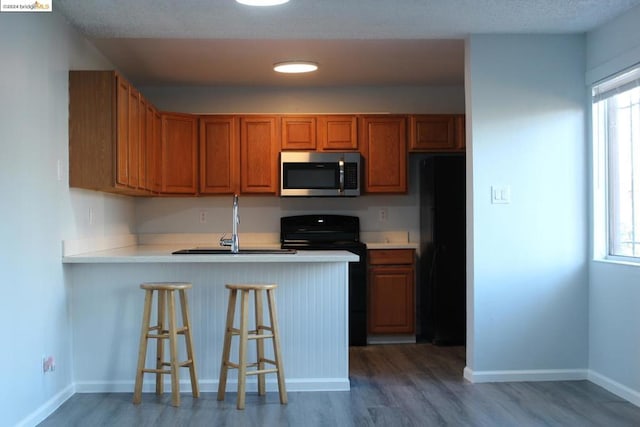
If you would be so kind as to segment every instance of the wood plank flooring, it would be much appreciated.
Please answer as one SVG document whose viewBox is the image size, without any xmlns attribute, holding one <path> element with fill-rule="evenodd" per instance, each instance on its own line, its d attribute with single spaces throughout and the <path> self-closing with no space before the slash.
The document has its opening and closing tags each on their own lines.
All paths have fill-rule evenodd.
<svg viewBox="0 0 640 427">
<path fill-rule="evenodd" d="M 587 381 L 470 384 L 462 379 L 465 351 L 463 347 L 439 347 L 428 344 L 405 344 L 350 348 L 351 392 L 288 392 L 288 405 L 279 405 L 278 393 L 269 393 L 264 398 L 248 392 L 245 411 L 235 409 L 235 393 L 227 393 L 225 402 L 218 402 L 214 393 L 203 393 L 199 399 L 192 399 L 189 393 L 182 394 L 180 408 L 170 406 L 170 393 L 158 398 L 152 394 L 143 394 L 143 404 L 136 406 L 131 403 L 132 393 L 98 394 L 76 394 L 39 425 L 44 427 L 63 426 L 337 426 L 604 426 L 640 426 L 640 408 Z"/>
</svg>

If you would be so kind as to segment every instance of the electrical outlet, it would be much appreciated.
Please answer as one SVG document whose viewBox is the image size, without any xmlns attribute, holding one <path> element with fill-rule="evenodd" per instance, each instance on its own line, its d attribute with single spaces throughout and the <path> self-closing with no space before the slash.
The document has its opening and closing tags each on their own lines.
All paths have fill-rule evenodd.
<svg viewBox="0 0 640 427">
<path fill-rule="evenodd" d="M 56 166 L 57 170 L 56 174 L 57 178 L 57 181 L 61 181 L 62 179 L 62 163 L 60 159 L 58 159 L 57 162 Z"/>
<path fill-rule="evenodd" d="M 388 212 L 387 208 L 381 208 L 379 211 L 379 222 L 386 222 L 388 219 Z"/>
<path fill-rule="evenodd" d="M 50 356 L 43 356 L 42 361 L 42 365 L 43 373 L 55 371 L 55 359 L 53 356 L 49 355 Z"/>
<path fill-rule="evenodd" d="M 206 211 L 200 211 L 200 213 L 199 220 L 201 224 L 205 224 L 207 221 L 207 216 Z"/>
<path fill-rule="evenodd" d="M 94 211 L 90 206 L 88 214 L 89 225 L 94 225 L 95 218 L 94 217 Z"/>
</svg>

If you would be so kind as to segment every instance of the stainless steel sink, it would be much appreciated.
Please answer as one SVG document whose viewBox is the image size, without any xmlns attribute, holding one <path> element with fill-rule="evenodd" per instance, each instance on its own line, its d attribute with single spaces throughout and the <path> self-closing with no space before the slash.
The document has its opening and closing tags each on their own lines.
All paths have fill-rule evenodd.
<svg viewBox="0 0 640 427">
<path fill-rule="evenodd" d="M 297 250 L 293 249 L 240 249 L 238 253 L 234 254 L 229 249 L 211 248 L 199 247 L 197 248 L 183 249 L 172 252 L 172 254 L 207 255 L 213 255 L 226 254 L 231 255 L 266 254 L 295 254 Z"/>
</svg>

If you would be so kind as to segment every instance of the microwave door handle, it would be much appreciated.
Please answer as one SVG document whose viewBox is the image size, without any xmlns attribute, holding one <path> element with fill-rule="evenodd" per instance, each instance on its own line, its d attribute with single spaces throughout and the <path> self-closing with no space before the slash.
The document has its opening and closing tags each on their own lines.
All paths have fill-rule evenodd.
<svg viewBox="0 0 640 427">
<path fill-rule="evenodd" d="M 345 180 L 344 175 L 345 173 L 344 160 L 340 160 L 339 163 L 339 193 L 343 195 L 345 188 Z"/>
</svg>

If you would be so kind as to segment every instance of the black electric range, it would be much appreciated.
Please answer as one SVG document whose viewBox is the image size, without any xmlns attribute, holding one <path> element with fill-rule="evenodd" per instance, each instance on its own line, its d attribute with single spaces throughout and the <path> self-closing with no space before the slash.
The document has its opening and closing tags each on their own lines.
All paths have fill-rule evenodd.
<svg viewBox="0 0 640 427">
<path fill-rule="evenodd" d="M 360 241 L 359 217 L 339 215 L 301 215 L 281 218 L 280 242 L 283 249 L 313 250 L 346 250 L 360 256 L 359 262 L 349 262 L 349 346 L 362 346 L 367 344 L 367 254 L 366 245 Z"/>
</svg>

